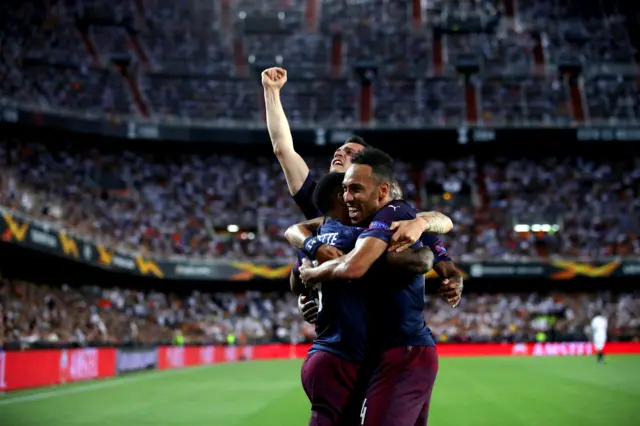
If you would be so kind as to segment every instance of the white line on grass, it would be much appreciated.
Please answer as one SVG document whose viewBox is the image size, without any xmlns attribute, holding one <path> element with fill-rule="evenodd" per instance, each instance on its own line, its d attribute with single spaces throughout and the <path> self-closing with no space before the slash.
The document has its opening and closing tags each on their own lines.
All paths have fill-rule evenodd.
<svg viewBox="0 0 640 426">
<path fill-rule="evenodd" d="M 70 388 L 63 385 L 57 387 L 53 389 L 45 390 L 34 394 L 15 397 L 8 397 L 8 399 L 0 400 L 0 406 L 53 398 L 59 396 L 80 393 L 112 387 L 124 384 L 144 381 L 148 379 L 160 378 L 172 373 L 180 373 L 189 372 L 200 369 L 204 367 L 210 367 L 211 365 L 192 367 L 184 369 L 155 371 L 148 374 L 144 374 L 130 377 L 119 377 L 92 382 L 88 382 L 85 384 L 79 384 Z"/>
</svg>

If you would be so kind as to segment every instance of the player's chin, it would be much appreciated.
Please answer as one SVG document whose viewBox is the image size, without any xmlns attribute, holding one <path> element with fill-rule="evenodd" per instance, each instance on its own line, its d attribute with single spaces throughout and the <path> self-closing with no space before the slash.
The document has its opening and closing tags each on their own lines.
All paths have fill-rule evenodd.
<svg viewBox="0 0 640 426">
<path fill-rule="evenodd" d="M 345 173 L 346 171 L 346 167 L 340 164 L 335 164 L 330 167 L 330 172 L 333 173 Z"/>
</svg>

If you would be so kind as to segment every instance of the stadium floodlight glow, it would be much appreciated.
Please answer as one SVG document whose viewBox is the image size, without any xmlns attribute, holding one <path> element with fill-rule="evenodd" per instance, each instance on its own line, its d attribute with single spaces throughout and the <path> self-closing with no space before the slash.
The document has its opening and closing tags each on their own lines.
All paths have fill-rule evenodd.
<svg viewBox="0 0 640 426">
<path fill-rule="evenodd" d="M 515 232 L 522 233 L 532 232 L 536 232 L 553 233 L 559 231 L 560 227 L 556 224 L 550 225 L 552 224 L 534 224 L 530 225 L 526 224 L 516 224 L 513 228 Z"/>
<path fill-rule="evenodd" d="M 227 231 L 231 233 L 235 233 L 239 231 L 239 226 L 234 224 L 231 224 L 227 226 Z"/>
<path fill-rule="evenodd" d="M 241 11 L 240 11 L 238 15 L 239 19 L 243 19 L 242 20 L 246 19 L 247 14 L 245 13 L 247 12 Z"/>
</svg>

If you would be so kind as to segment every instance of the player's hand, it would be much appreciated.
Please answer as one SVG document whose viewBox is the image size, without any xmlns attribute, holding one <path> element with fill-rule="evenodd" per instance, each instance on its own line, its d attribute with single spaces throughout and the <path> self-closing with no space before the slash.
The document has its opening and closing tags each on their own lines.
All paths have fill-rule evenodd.
<svg viewBox="0 0 640 426">
<path fill-rule="evenodd" d="M 311 289 L 315 287 L 317 283 L 315 280 L 314 265 L 307 259 L 303 259 L 301 265 L 299 269 L 300 278 L 303 283 L 307 289 Z"/>
<path fill-rule="evenodd" d="M 269 68 L 262 72 L 262 83 L 264 88 L 281 89 L 287 81 L 287 73 L 285 69 L 276 67 L 272 67 L 274 68 Z"/>
<path fill-rule="evenodd" d="M 302 315 L 303 319 L 307 322 L 311 324 L 315 324 L 318 314 L 318 304 L 314 299 L 309 297 L 305 295 L 300 295 L 298 299 L 298 306 L 299 310 Z"/>
<path fill-rule="evenodd" d="M 446 300 L 449 305 L 453 308 L 457 307 L 460 302 L 462 296 L 463 288 L 463 281 L 462 277 L 458 277 L 450 279 L 444 279 L 441 284 L 439 291 L 442 297 Z"/>
<path fill-rule="evenodd" d="M 419 217 L 415 219 L 392 222 L 390 230 L 394 232 L 390 241 L 388 251 L 397 253 L 402 252 L 409 248 L 412 245 L 419 240 L 425 228 L 425 221 Z"/>
<path fill-rule="evenodd" d="M 319 264 L 335 259 L 344 255 L 342 251 L 333 246 L 327 244 L 323 244 L 318 247 L 316 252 L 315 257 Z"/>
</svg>

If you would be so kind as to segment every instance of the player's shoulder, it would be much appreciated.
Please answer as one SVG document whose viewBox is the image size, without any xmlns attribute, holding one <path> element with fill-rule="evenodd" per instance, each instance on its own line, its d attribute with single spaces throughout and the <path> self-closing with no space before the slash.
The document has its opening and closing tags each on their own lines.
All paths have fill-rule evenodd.
<svg viewBox="0 0 640 426">
<path fill-rule="evenodd" d="M 394 200 L 381 208 L 373 217 L 373 221 L 377 221 L 390 222 L 398 220 L 412 219 L 416 217 L 416 209 L 407 202 L 403 200 Z"/>
<path fill-rule="evenodd" d="M 338 220 L 327 218 L 323 224 L 320 229 L 320 233 L 335 232 L 337 232 L 345 230 L 351 227 L 349 226 L 344 224 Z"/>
</svg>

